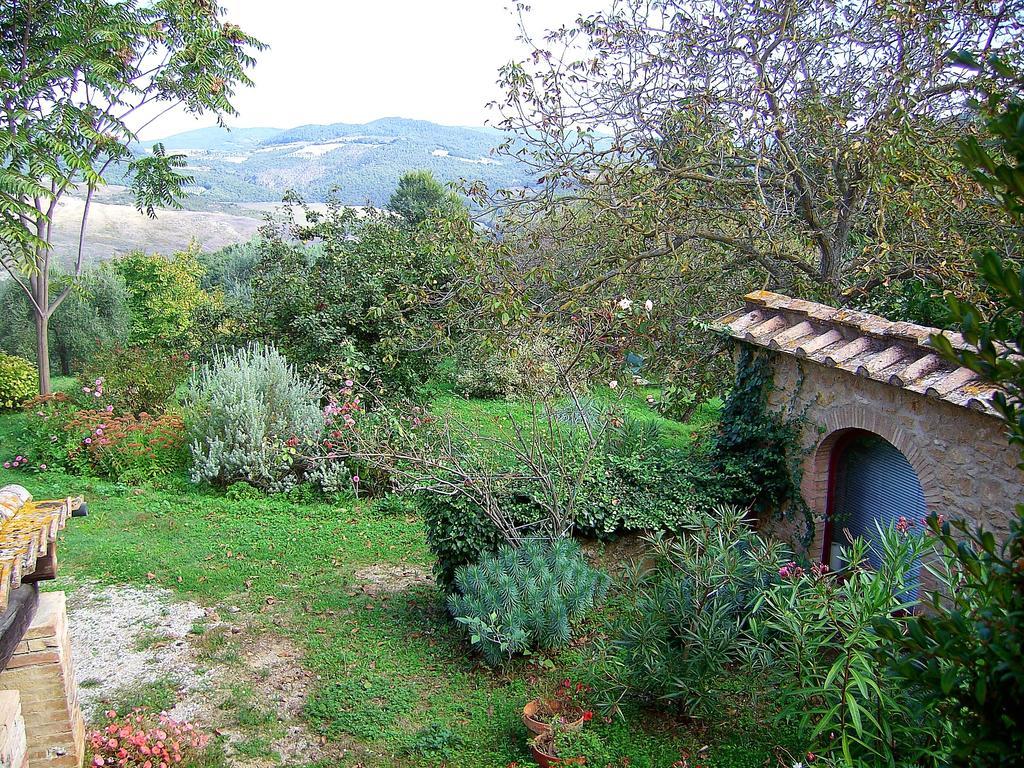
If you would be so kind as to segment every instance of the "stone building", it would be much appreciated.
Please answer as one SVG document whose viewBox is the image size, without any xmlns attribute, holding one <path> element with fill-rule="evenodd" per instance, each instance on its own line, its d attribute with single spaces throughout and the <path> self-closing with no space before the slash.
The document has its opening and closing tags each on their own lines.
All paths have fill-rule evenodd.
<svg viewBox="0 0 1024 768">
<path fill-rule="evenodd" d="M 81 713 L 73 671 L 64 592 L 39 593 L 39 583 L 57 576 L 57 537 L 70 517 L 85 515 L 86 509 L 81 497 L 35 502 L 25 488 L 13 485 L 0 488 L 0 768 L 78 768 L 83 762 L 85 743 L 85 724 Z"/>
<path fill-rule="evenodd" d="M 771 356 L 773 384 L 767 407 L 797 420 L 800 432 L 801 492 L 811 511 L 813 533 L 806 537 L 806 519 L 778 525 L 775 532 L 792 541 L 810 540 L 808 556 L 829 563 L 849 534 L 873 539 L 876 519 L 887 525 L 903 517 L 914 523 L 929 512 L 976 521 L 997 532 L 1005 532 L 1016 503 L 1024 499 L 1019 449 L 1008 446 L 1004 427 L 990 404 L 994 388 L 980 381 L 975 373 L 942 359 L 928 343 L 934 329 L 760 291 L 745 296 L 746 306 L 719 319 L 724 330 L 741 344 L 750 345 Z M 965 344 L 959 334 L 946 334 L 955 347 Z"/>
</svg>

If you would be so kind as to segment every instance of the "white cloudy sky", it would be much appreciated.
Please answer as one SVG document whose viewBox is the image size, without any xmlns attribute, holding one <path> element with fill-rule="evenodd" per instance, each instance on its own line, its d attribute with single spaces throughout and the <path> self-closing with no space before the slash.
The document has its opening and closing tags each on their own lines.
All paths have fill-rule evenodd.
<svg viewBox="0 0 1024 768">
<path fill-rule="evenodd" d="M 261 54 L 252 74 L 257 86 L 238 94 L 235 103 L 241 114 L 230 123 L 240 126 L 290 127 L 306 123 L 363 122 L 386 116 L 400 116 L 456 125 L 483 125 L 491 115 L 484 105 L 500 94 L 495 84 L 499 66 L 524 54 L 509 0 L 220 0 L 227 10 L 227 18 L 272 46 Z M 601 0 L 534 0 L 529 16 L 531 32 L 572 22 L 578 14 L 606 6 Z M 211 120 L 171 114 L 142 134 L 148 139 L 211 124 Z"/>
</svg>

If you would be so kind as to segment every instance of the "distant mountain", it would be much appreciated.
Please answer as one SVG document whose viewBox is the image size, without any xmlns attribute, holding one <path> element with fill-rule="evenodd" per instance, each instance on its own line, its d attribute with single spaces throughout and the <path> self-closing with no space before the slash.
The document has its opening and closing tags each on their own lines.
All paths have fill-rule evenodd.
<svg viewBox="0 0 1024 768">
<path fill-rule="evenodd" d="M 168 150 L 178 150 L 187 149 L 226 152 L 245 151 L 252 149 L 264 141 L 283 132 L 279 128 L 236 128 L 229 130 L 217 127 L 209 127 L 184 132 L 151 142 L 139 142 L 143 147 L 148 148 L 158 141 L 164 144 Z"/>
<path fill-rule="evenodd" d="M 323 201 L 335 187 L 343 203 L 382 205 L 387 201 L 401 176 L 409 170 L 428 169 L 443 182 L 465 179 L 482 181 L 492 188 L 516 188 L 532 183 L 527 168 L 511 159 L 492 155 L 492 150 L 506 139 L 505 134 L 493 129 L 444 126 L 425 121 L 386 117 L 366 124 L 305 125 L 289 129 L 259 128 L 205 128 L 167 137 L 159 141 L 169 150 L 188 155 L 188 172 L 196 179 L 187 208 L 209 208 L 211 204 L 279 201 L 284 192 L 292 188 L 309 201 Z M 135 146 L 136 153 L 149 152 L 154 140 Z"/>
</svg>

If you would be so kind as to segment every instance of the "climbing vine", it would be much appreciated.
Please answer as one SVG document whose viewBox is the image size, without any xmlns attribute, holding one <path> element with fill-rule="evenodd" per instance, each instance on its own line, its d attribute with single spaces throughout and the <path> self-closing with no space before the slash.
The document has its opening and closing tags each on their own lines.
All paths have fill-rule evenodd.
<svg viewBox="0 0 1024 768">
<path fill-rule="evenodd" d="M 773 386 L 772 355 L 758 353 L 749 345 L 742 345 L 737 359 L 735 384 L 724 405 L 719 430 L 715 438 L 711 455 L 714 468 L 721 476 L 730 502 L 751 508 L 760 515 L 770 514 L 788 518 L 801 513 L 807 522 L 801 544 L 807 546 L 813 538 L 814 524 L 811 511 L 799 492 L 799 480 L 802 473 L 802 457 L 794 454 L 804 416 L 800 414 L 794 415 L 792 403 L 787 416 L 767 409 L 769 394 Z"/>
</svg>

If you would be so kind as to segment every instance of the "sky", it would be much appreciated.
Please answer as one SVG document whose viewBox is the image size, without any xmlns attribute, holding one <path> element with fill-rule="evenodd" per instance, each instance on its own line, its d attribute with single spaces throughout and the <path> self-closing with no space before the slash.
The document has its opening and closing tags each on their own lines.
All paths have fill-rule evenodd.
<svg viewBox="0 0 1024 768">
<path fill-rule="evenodd" d="M 233 126 L 287 128 L 308 123 L 359 122 L 394 116 L 428 120 L 447 125 L 479 126 L 498 118 L 484 106 L 501 94 L 495 83 L 500 65 L 523 56 L 527 49 L 517 41 L 518 29 L 510 0 L 221 0 L 227 19 L 272 46 L 258 55 L 258 64 L 250 71 L 256 87 L 238 92 L 234 102 L 241 115 L 228 121 Z M 528 16 L 530 33 L 570 23 L 579 15 L 606 5 L 598 0 L 535 0 Z M 186 114 L 168 114 L 141 135 L 146 140 L 212 124 L 211 118 L 196 119 Z"/>
</svg>

